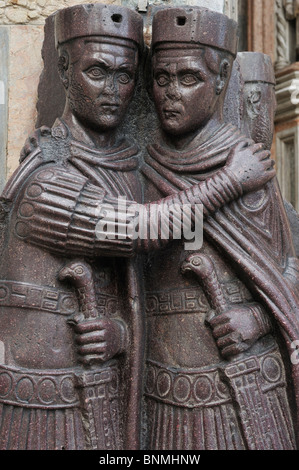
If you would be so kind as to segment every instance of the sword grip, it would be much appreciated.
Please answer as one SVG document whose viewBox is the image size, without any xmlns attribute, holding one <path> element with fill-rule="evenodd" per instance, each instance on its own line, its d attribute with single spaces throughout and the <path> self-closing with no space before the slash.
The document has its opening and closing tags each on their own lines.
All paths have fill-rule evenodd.
<svg viewBox="0 0 299 470">
<path fill-rule="evenodd" d="M 202 286 L 210 304 L 211 308 L 218 314 L 222 313 L 228 309 L 228 303 L 223 293 L 222 288 L 217 275 L 215 267 L 211 259 L 207 256 L 200 253 L 198 254 L 191 255 L 187 261 L 187 269 L 191 270 L 195 273 L 199 280 Z"/>
<path fill-rule="evenodd" d="M 73 283 L 76 289 L 76 293 L 79 305 L 80 312 L 84 317 L 85 320 L 91 319 L 100 318 L 96 301 L 96 297 L 93 279 L 92 269 L 87 263 L 79 262 L 73 262 L 66 264 L 59 273 L 58 278 L 60 281 L 69 280 Z"/>
</svg>

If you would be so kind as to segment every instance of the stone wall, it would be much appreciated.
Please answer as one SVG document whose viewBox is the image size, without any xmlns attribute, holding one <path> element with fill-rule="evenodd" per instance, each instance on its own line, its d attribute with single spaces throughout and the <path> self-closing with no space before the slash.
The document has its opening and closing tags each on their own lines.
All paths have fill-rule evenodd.
<svg viewBox="0 0 299 470">
<path fill-rule="evenodd" d="M 39 25 L 44 24 L 45 19 L 56 11 L 60 9 L 82 3 L 94 3 L 94 0 L 60 0 L 62 1 L 54 0 L 5 0 L 0 2 L 0 24 L 4 25 L 19 24 Z M 109 0 L 102 3 L 120 3 L 120 0 Z"/>
</svg>

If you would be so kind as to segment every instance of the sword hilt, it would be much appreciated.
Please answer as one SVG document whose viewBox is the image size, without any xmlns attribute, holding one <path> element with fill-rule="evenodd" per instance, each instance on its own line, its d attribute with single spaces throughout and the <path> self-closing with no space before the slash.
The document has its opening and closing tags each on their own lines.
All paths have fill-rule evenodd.
<svg viewBox="0 0 299 470">
<path fill-rule="evenodd" d="M 193 253 L 184 262 L 181 267 L 182 272 L 191 271 L 195 273 L 203 287 L 205 293 L 209 301 L 211 308 L 218 314 L 222 313 L 228 309 L 228 303 L 223 293 L 222 288 L 217 275 L 215 267 L 211 259 L 207 256 L 203 254 L 199 253 Z"/>
<path fill-rule="evenodd" d="M 71 262 L 63 267 L 59 273 L 58 277 L 59 281 L 70 280 L 75 287 L 79 305 L 80 313 L 82 313 L 85 319 L 98 318 L 99 316 L 98 309 L 96 301 L 96 297 L 94 284 L 92 270 L 90 266 L 86 263 L 80 262 Z"/>
<path fill-rule="evenodd" d="M 79 306 L 79 312 L 82 316 L 81 319 L 76 316 L 69 320 L 69 323 L 76 324 L 80 323 L 83 320 L 91 320 L 102 317 L 98 312 L 92 269 L 87 263 L 77 261 L 75 262 L 70 262 L 61 269 L 58 275 L 58 279 L 61 281 L 69 280 L 75 287 Z M 98 362 L 98 356 L 92 354 L 84 356 L 84 363 L 90 364 Z"/>
</svg>

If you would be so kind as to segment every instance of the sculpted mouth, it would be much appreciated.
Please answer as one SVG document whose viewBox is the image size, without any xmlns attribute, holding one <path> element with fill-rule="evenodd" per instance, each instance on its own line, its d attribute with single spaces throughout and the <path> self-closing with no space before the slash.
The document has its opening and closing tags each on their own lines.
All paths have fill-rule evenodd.
<svg viewBox="0 0 299 470">
<path fill-rule="evenodd" d="M 174 118 L 180 115 L 181 114 L 178 110 L 172 109 L 164 109 L 163 112 L 165 116 L 167 119 Z"/>
<path fill-rule="evenodd" d="M 114 103 L 102 103 L 100 106 L 101 110 L 109 113 L 113 113 L 119 110 L 119 105 Z"/>
</svg>

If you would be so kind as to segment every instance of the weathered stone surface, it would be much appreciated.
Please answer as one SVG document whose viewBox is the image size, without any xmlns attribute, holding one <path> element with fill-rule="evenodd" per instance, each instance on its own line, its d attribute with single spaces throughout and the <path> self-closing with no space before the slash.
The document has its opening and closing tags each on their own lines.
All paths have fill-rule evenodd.
<svg viewBox="0 0 299 470">
<path fill-rule="evenodd" d="M 38 127 L 44 125 L 52 127 L 56 118 L 62 114 L 65 103 L 65 90 L 59 77 L 57 68 L 58 56 L 54 42 L 54 25 L 53 18 L 49 18 L 46 22 L 44 30 L 44 40 L 42 52 L 44 67 L 40 79 L 38 91 L 37 113 L 38 113 L 36 125 Z"/>
<path fill-rule="evenodd" d="M 275 53 L 276 55 L 275 46 L 276 43 L 275 38 L 275 17 L 274 12 L 275 0 L 249 0 L 248 5 L 248 51 L 262 52 L 269 55 L 273 63 L 275 62 Z M 265 14 L 265 12 L 269 12 L 269 14 Z"/>
<path fill-rule="evenodd" d="M 5 8 L 5 12 L 6 22 L 19 24 L 22 23 L 26 23 L 27 21 L 27 17 L 28 17 L 26 9 L 21 9 L 13 7 Z"/>
<path fill-rule="evenodd" d="M 9 42 L 8 32 L 7 28 L 0 27 L 0 190 L 2 190 L 5 182 L 6 174 L 6 153 L 7 131 L 7 114 L 8 110 L 7 105 L 7 98 L 8 66 Z"/>
<path fill-rule="evenodd" d="M 43 24 L 48 16 L 60 9 L 82 3 L 100 3 L 93 0 L 70 0 L 40 0 L 36 1 L 28 0 L 6 0 L 4 1 L 0 1 L 0 24 Z M 107 0 L 103 3 L 112 4 L 122 4 L 121 0 Z"/>
<path fill-rule="evenodd" d="M 36 118 L 37 87 L 42 66 L 41 50 L 43 38 L 43 26 L 29 26 L 22 25 L 10 27 L 10 63 L 9 68 L 10 72 L 9 77 L 9 108 L 8 131 L 7 160 L 7 176 L 11 175 L 18 164 L 20 151 L 27 137 L 28 133 L 32 132 Z"/>
</svg>

